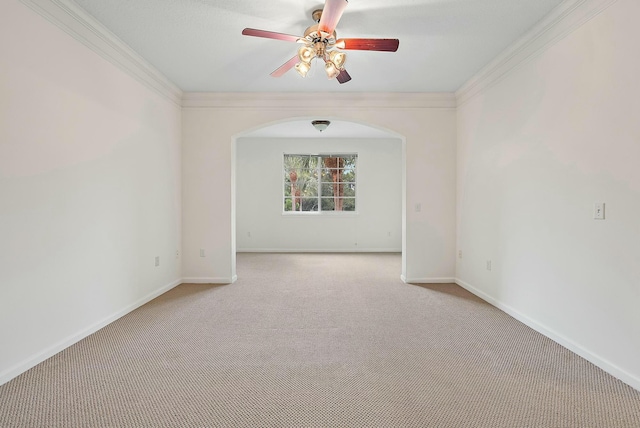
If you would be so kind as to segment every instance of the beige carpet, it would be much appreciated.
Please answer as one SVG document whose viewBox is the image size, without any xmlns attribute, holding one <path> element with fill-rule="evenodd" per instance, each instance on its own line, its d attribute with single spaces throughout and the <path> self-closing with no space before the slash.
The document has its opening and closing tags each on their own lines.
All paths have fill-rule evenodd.
<svg viewBox="0 0 640 428">
<path fill-rule="evenodd" d="M 182 285 L 0 387 L 0 427 L 492 427 L 640 427 L 640 393 L 534 331 L 454 285 L 414 286 L 399 281 L 400 257 L 394 254 L 239 254 L 238 263 L 239 282 L 226 286 Z"/>
</svg>

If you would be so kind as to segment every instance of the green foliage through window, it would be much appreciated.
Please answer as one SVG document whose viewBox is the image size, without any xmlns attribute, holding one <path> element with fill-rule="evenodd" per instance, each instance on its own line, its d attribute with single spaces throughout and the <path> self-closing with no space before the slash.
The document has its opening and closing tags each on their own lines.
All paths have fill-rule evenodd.
<svg viewBox="0 0 640 428">
<path fill-rule="evenodd" d="M 346 211 L 356 211 L 356 172 L 357 154 L 321 155 L 304 155 L 284 154 L 284 212 L 312 212 L 327 211 L 331 212 Z"/>
</svg>

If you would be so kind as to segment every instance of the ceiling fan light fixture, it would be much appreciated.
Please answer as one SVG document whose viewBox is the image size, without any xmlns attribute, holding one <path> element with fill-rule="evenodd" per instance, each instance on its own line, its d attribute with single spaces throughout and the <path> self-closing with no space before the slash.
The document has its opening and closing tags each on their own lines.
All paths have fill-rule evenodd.
<svg viewBox="0 0 640 428">
<path fill-rule="evenodd" d="M 331 51 L 330 56 L 330 61 L 334 63 L 334 64 L 338 69 L 342 70 L 346 61 L 346 54 L 342 52 L 333 50 L 335 51 Z"/>
<path fill-rule="evenodd" d="M 348 0 L 324 0 L 324 6 L 320 9 L 315 9 L 311 15 L 315 23 L 307 28 L 302 37 L 288 34 L 251 28 L 246 28 L 241 31 L 243 35 L 293 42 L 301 45 L 297 50 L 297 54 L 270 74 L 274 77 L 280 77 L 293 67 L 302 77 L 306 77 L 312 66 L 313 59 L 318 58 L 325 62 L 325 71 L 329 79 L 336 79 L 338 83 L 343 84 L 350 81 L 351 77 L 345 68 L 346 54 L 341 50 L 355 50 L 389 52 L 396 52 L 399 45 L 399 39 L 361 38 L 354 38 L 338 39 L 336 27 L 348 3 Z"/>
<path fill-rule="evenodd" d="M 339 75 L 340 71 L 332 61 L 327 61 L 325 65 L 325 70 L 328 78 L 331 79 L 336 77 Z"/>
<path fill-rule="evenodd" d="M 331 122 L 327 120 L 314 120 L 310 123 L 319 131 L 322 132 L 327 129 Z"/>
<path fill-rule="evenodd" d="M 304 62 L 300 62 L 295 65 L 295 69 L 302 77 L 306 77 L 306 76 L 309 71 L 311 67 L 310 63 Z"/>
<path fill-rule="evenodd" d="M 310 64 L 312 59 L 316 56 L 315 50 L 312 47 L 308 46 L 303 46 L 299 49 L 298 54 L 298 56 L 301 62 L 304 62 Z"/>
</svg>

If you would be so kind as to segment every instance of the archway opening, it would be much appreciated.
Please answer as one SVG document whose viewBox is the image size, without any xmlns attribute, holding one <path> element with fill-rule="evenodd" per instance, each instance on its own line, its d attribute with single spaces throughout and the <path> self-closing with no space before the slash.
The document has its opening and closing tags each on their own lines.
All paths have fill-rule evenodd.
<svg viewBox="0 0 640 428">
<path fill-rule="evenodd" d="M 236 135 L 232 141 L 232 275 L 236 278 L 236 252 L 400 252 L 402 261 L 400 276 L 406 277 L 406 142 L 403 135 L 369 124 L 333 117 L 321 117 L 332 122 L 321 134 L 310 122 L 318 117 L 295 117 L 286 120 L 264 124 Z M 283 157 L 287 154 L 339 155 L 357 155 L 356 209 L 351 212 L 308 213 L 286 212 L 287 185 L 283 165 Z M 319 201 L 323 191 L 321 187 L 317 190 Z"/>
</svg>

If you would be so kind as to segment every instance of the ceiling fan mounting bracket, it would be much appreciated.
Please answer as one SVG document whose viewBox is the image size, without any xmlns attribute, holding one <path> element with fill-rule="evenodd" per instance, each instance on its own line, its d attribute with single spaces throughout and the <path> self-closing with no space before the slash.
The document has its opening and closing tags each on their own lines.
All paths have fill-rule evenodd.
<svg viewBox="0 0 640 428">
<path fill-rule="evenodd" d="M 317 23 L 321 22 L 320 21 L 323 10 L 324 9 L 317 9 L 312 12 L 312 19 Z"/>
</svg>

